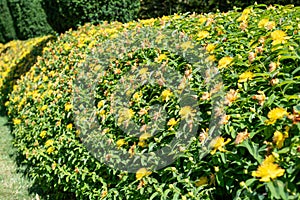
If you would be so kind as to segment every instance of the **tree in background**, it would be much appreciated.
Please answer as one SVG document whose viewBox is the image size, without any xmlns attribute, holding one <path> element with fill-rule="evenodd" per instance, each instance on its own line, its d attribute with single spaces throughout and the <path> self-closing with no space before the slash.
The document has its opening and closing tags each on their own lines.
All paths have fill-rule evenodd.
<svg viewBox="0 0 300 200">
<path fill-rule="evenodd" d="M 82 25 L 87 22 L 98 23 L 105 21 L 114 21 L 127 22 L 136 19 L 140 8 L 140 0 L 105 0 L 101 1 L 97 0 L 43 0 L 42 5 L 47 15 L 48 24 L 49 23 L 55 31 L 61 33 L 71 28 L 75 28 L 79 25 Z"/>
<path fill-rule="evenodd" d="M 8 0 L 8 4 L 14 23 L 17 36 L 17 38 L 22 40 L 39 36 L 45 35 L 49 34 L 54 32 L 53 31 L 51 27 L 47 22 L 45 13 L 41 6 L 41 1 L 39 0 Z"/>
<path fill-rule="evenodd" d="M 221 11 L 227 11 L 231 9 L 235 6 L 237 7 L 244 8 L 250 5 L 252 5 L 256 2 L 259 4 L 267 4 L 265 5 L 274 4 L 278 4 L 282 5 L 293 4 L 298 7 L 300 4 L 299 0 L 226 0 L 168 0 L 141 0 L 141 8 L 138 17 L 144 19 L 154 17 L 160 17 L 164 15 L 170 15 L 176 13 L 194 12 L 199 13 L 215 12 L 218 8 Z"/>
<path fill-rule="evenodd" d="M 14 26 L 14 24 L 7 2 L 7 0 L 1 0 L 0 3 L 0 43 L 5 43 L 9 41 L 17 38 Z"/>
</svg>

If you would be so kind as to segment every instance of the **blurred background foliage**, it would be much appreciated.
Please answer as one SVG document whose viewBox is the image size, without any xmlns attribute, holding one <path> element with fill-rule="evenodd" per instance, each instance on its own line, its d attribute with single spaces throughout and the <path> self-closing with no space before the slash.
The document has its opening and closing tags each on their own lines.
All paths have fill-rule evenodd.
<svg viewBox="0 0 300 200">
<path fill-rule="evenodd" d="M 278 4 L 283 5 L 292 4 L 296 6 L 300 4 L 299 0 L 163 0 L 165 1 L 157 0 L 141 0 L 141 6 L 139 14 L 139 18 L 143 18 L 143 19 L 155 17 L 160 17 L 164 15 L 168 15 L 176 13 L 181 13 L 192 12 L 201 13 L 214 12 L 218 10 L 223 11 L 227 11 L 231 9 L 235 6 L 236 7 L 245 8 L 250 5 L 252 5 L 256 2 L 259 4 L 267 4 L 265 5 L 274 4 Z"/>
</svg>

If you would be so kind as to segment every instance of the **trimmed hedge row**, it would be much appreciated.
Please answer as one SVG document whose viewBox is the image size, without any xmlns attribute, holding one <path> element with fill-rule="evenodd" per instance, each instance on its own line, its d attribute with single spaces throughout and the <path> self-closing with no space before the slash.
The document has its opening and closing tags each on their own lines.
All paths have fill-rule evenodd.
<svg viewBox="0 0 300 200">
<path fill-rule="evenodd" d="M 38 56 L 41 55 L 43 47 L 45 46 L 47 42 L 53 39 L 53 36 L 46 36 L 32 39 L 25 41 L 15 40 L 5 44 L 5 45 L 0 44 L 0 58 L 1 56 L 0 65 L 0 100 L 1 104 L 8 100 L 8 96 L 12 91 L 13 87 L 18 79 L 28 71 L 36 62 Z"/>
<path fill-rule="evenodd" d="M 40 188 L 43 194 L 52 199 L 224 199 L 296 199 L 299 195 L 300 134 L 299 63 L 299 7 L 264 6 L 246 8 L 242 13 L 235 11 L 197 15 L 177 15 L 122 24 L 118 23 L 104 24 L 97 26 L 87 24 L 76 31 L 68 31 L 46 47 L 37 62 L 18 82 L 5 105 L 13 124 L 14 143 L 27 169 L 28 174 Z M 90 53 L 112 51 L 114 47 L 101 49 L 104 42 L 122 38 L 123 33 L 129 30 L 142 31 L 141 27 L 147 27 L 158 30 L 162 27 L 169 30 L 177 30 L 187 35 L 206 50 L 205 55 L 209 62 L 214 62 L 222 77 L 225 91 L 225 114 L 221 115 L 222 133 L 210 143 L 210 153 L 201 159 L 203 143 L 210 133 L 208 129 L 213 106 L 211 106 L 214 94 L 221 87 L 207 88 L 207 80 L 200 75 L 197 68 L 170 51 L 155 49 L 143 49 L 129 53 L 118 60 L 112 60 L 95 91 L 95 111 L 102 129 L 98 137 L 107 136 L 107 144 L 117 147 L 131 156 L 139 155 L 139 151 L 146 151 L 166 145 L 180 122 L 186 120 L 183 116 L 193 116 L 192 109 L 182 110 L 176 102 L 175 92 L 161 87 L 142 87 L 130 97 L 130 109 L 125 113 L 119 115 L 119 119 L 131 119 L 140 124 L 145 123 L 149 117 L 147 111 L 141 109 L 150 101 L 159 102 L 167 107 L 168 121 L 160 134 L 156 136 L 143 135 L 138 138 L 127 134 L 118 128 L 115 124 L 116 117 L 111 109 L 111 99 L 117 83 L 129 73 L 138 70 L 147 73 L 142 67 L 149 63 L 158 63 L 175 69 L 186 75 L 188 80 L 198 96 L 197 100 L 200 110 L 199 114 L 203 120 L 200 125 L 200 130 L 192 143 L 174 163 L 160 170 L 140 168 L 135 174 L 120 171 L 109 167 L 92 156 L 82 141 L 84 133 L 77 129 L 75 121 L 75 108 L 72 103 L 73 83 L 87 67 L 96 71 L 98 64 L 87 63 Z M 191 44 L 187 42 L 183 48 L 189 49 Z"/>
</svg>

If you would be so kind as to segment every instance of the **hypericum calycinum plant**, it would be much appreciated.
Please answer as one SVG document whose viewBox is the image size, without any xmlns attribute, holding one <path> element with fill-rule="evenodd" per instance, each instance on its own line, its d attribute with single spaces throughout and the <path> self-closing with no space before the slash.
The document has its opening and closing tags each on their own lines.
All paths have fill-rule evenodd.
<svg viewBox="0 0 300 200">
<path fill-rule="evenodd" d="M 69 31 L 45 48 L 42 56 L 14 88 L 6 104 L 13 126 L 14 143 L 28 168 L 28 173 L 42 189 L 45 194 L 53 194 L 57 199 L 72 195 L 79 199 L 296 199 L 299 195 L 299 134 L 300 127 L 299 84 L 300 71 L 299 66 L 299 7 L 265 6 L 258 8 L 254 6 L 240 12 L 214 13 L 199 15 L 177 15 L 123 24 L 119 23 L 105 24 L 98 26 L 86 25 L 75 31 Z M 94 158 L 87 150 L 81 140 L 80 133 L 74 124 L 72 98 L 72 85 L 93 49 L 99 49 L 104 41 L 120 37 L 125 30 L 137 30 L 141 27 L 149 27 L 156 29 L 163 27 L 185 33 L 205 49 L 207 60 L 214 63 L 222 78 L 225 92 L 224 101 L 226 115 L 223 114 L 221 134 L 211 144 L 211 150 L 204 158 L 200 158 L 201 144 L 209 132 L 208 125 L 212 112 L 211 100 L 215 88 L 207 89 L 206 79 L 197 74 L 197 69 L 179 56 L 157 49 L 134 51 L 131 55 L 118 60 L 112 60 L 110 69 L 95 92 L 95 108 L 99 121 L 104 120 L 105 127 L 99 135 L 108 135 L 110 144 L 133 154 L 139 150 L 151 151 L 152 147 L 167 142 L 167 137 L 180 121 L 180 108 L 176 108 L 176 99 L 168 88 L 152 87 L 141 87 L 131 96 L 132 108 L 120 114 L 120 122 L 130 118 L 139 123 L 147 120 L 147 108 L 149 101 L 158 101 L 162 104 L 168 104 L 169 117 L 164 126 L 165 130 L 157 139 L 144 135 L 138 138 L 130 137 L 115 127 L 115 121 L 109 113 L 111 92 L 124 74 L 134 66 L 141 70 L 145 61 L 158 62 L 185 72 L 188 65 L 192 77 L 189 81 L 197 93 L 197 100 L 202 119 L 196 139 L 188 149 L 182 150 L 184 154 L 170 165 L 160 170 L 141 168 L 135 173 L 128 173 L 111 168 Z M 185 109 L 183 113 L 188 113 L 192 110 Z M 97 66 L 88 66 L 97 70 Z"/>
</svg>

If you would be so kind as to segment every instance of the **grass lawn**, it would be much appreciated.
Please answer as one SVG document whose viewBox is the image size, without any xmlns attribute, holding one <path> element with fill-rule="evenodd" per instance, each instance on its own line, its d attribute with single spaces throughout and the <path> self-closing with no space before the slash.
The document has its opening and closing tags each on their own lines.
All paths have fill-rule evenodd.
<svg viewBox="0 0 300 200">
<path fill-rule="evenodd" d="M 9 127 L 6 125 L 7 121 L 6 117 L 0 116 L 0 200 L 26 200 L 39 199 L 39 197 L 34 195 L 29 195 L 28 189 L 31 185 L 30 182 L 19 173 L 17 173 L 17 167 L 13 156 L 14 150 L 11 143 L 12 137 L 10 133 Z"/>
</svg>

